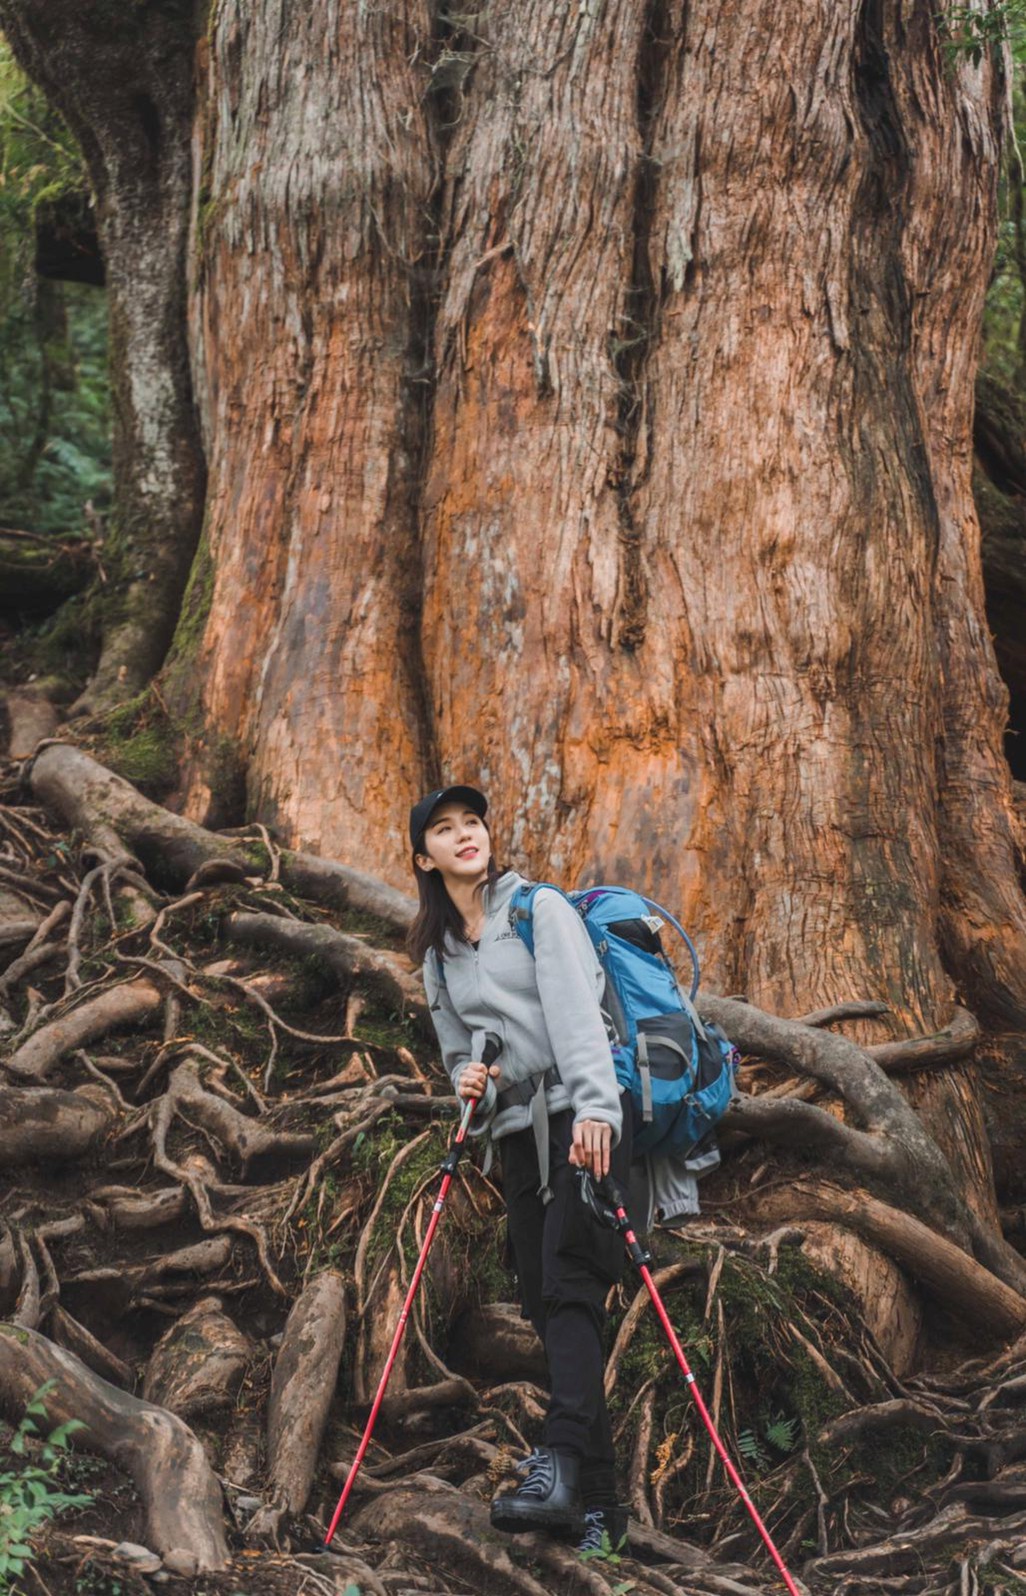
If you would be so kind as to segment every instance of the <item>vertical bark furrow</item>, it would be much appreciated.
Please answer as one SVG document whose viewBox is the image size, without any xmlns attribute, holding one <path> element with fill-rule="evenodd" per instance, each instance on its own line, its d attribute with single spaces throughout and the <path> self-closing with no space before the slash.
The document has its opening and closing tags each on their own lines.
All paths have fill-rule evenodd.
<svg viewBox="0 0 1026 1596">
<path fill-rule="evenodd" d="M 621 444 L 615 477 L 620 524 L 621 577 L 614 636 L 616 646 L 632 653 L 644 644 L 648 614 L 649 588 L 641 529 L 634 512 L 634 493 L 644 478 L 652 428 L 654 395 L 645 377 L 645 359 L 656 332 L 660 301 L 651 271 L 649 233 L 655 202 L 656 176 L 651 157 L 651 131 L 664 88 L 664 74 L 668 50 L 666 5 L 660 0 L 648 0 L 639 52 L 636 95 L 639 151 L 634 182 L 632 232 L 634 241 L 631 280 L 624 302 L 620 328 L 610 328 L 611 354 L 621 385 L 618 421 Z"/>
<path fill-rule="evenodd" d="M 400 635 L 407 661 L 407 678 L 423 740 L 422 789 L 437 786 L 444 780 L 443 763 L 436 734 L 433 697 L 423 648 L 425 567 L 423 525 L 423 509 L 432 458 L 434 405 L 437 379 L 436 350 L 438 319 L 444 273 L 443 247 L 445 195 L 444 171 L 464 116 L 474 71 L 487 44 L 476 34 L 463 32 L 464 17 L 450 15 L 443 3 L 433 5 L 429 79 L 425 92 L 425 110 L 436 158 L 436 178 L 427 205 L 423 254 L 412 275 L 413 356 L 409 400 L 410 518 L 417 531 L 417 559 L 410 562 L 400 603 L 403 614 Z"/>
<path fill-rule="evenodd" d="M 619 481 L 624 467 L 620 430 L 623 381 L 612 354 L 624 334 L 634 255 L 635 191 L 641 148 L 637 122 L 637 79 L 647 8 L 622 0 L 560 14 L 525 4 L 490 13 L 486 43 L 448 161 L 444 238 L 446 272 L 437 331 L 438 374 L 431 467 L 427 482 L 425 645 L 443 761 L 451 771 L 476 771 L 494 790 L 500 832 L 527 865 L 571 878 L 584 869 L 592 849 L 586 835 L 596 780 L 619 784 L 609 765 L 621 736 L 642 750 L 654 717 L 645 676 L 631 665 L 624 680 L 610 654 L 627 589 L 637 611 L 641 564 L 625 567 Z M 599 845 L 611 865 L 602 803 Z"/>
<path fill-rule="evenodd" d="M 872 834 L 887 834 L 886 848 L 860 847 L 856 870 L 866 893 L 866 941 L 871 954 L 894 965 L 888 998 L 898 991 L 913 995 L 913 1015 L 928 1023 L 945 1017 L 946 985 L 937 965 L 935 927 L 939 892 L 933 751 L 941 728 L 930 582 L 938 541 L 938 516 L 910 354 L 913 293 L 902 251 L 916 156 L 912 132 L 905 124 L 891 70 L 892 54 L 902 45 L 885 37 L 884 8 L 879 0 L 865 0 L 858 13 L 852 56 L 853 109 L 865 143 L 853 209 L 857 222 L 851 243 L 850 319 L 858 331 L 849 348 L 855 417 L 874 417 L 882 392 L 890 399 L 886 427 L 847 429 L 841 435 L 841 457 L 852 482 L 854 501 L 881 496 L 890 534 L 879 544 L 879 567 L 866 566 L 868 582 L 876 584 L 877 624 L 855 633 L 852 658 L 853 748 L 872 750 L 871 758 L 851 761 L 852 809 Z M 916 735 L 897 773 L 904 788 L 911 780 L 916 805 L 893 826 L 894 792 L 889 789 L 883 747 L 889 745 L 889 727 L 897 738 Z M 886 627 L 893 674 L 879 678 L 879 627 Z M 889 931 L 877 936 L 882 920 Z"/>
<path fill-rule="evenodd" d="M 864 231 L 867 260 L 880 244 L 860 176 L 873 159 L 853 95 L 855 16 L 829 5 L 803 8 L 802 26 L 783 29 L 776 13 L 692 5 L 673 11 L 677 52 L 652 149 L 660 176 L 652 262 L 670 291 L 650 369 L 660 409 L 651 471 L 641 499 L 655 548 L 652 592 L 668 596 L 651 632 L 679 637 L 688 650 L 679 714 L 711 798 L 696 811 L 688 839 L 699 860 L 685 907 L 711 946 L 710 977 L 785 1009 L 796 992 L 845 991 L 853 970 L 873 971 L 874 994 L 889 998 L 914 1023 L 943 1005 L 946 990 L 935 953 L 930 888 L 935 845 L 930 826 L 933 640 L 915 590 L 931 519 L 909 451 L 893 460 L 889 418 L 861 380 L 855 353 L 879 313 L 860 293 L 849 241 Z M 733 927 L 724 927 L 720 899 L 736 907 Z"/>
<path fill-rule="evenodd" d="M 876 0 L 867 0 L 860 10 L 855 57 L 855 101 L 867 146 L 858 210 L 874 222 L 853 240 L 854 301 L 864 307 L 858 340 L 852 352 L 856 381 L 869 406 L 885 391 L 890 399 L 891 436 L 875 438 L 872 469 L 879 474 L 898 462 L 907 487 L 906 529 L 916 515 L 922 552 L 916 567 L 915 610 L 922 623 L 916 646 L 923 651 L 922 681 L 928 685 L 933 736 L 920 749 L 924 772 L 918 821 L 925 834 L 923 852 L 908 847 L 897 902 L 901 962 L 895 976 L 908 989 L 914 981 L 921 943 L 907 905 L 921 901 L 934 928 L 939 922 L 943 853 L 936 796 L 940 789 L 934 752 L 945 735 L 945 673 L 937 638 L 936 588 L 934 584 L 942 540 L 941 494 L 951 469 L 950 459 L 932 459 L 928 439 L 932 402 L 922 387 L 923 368 L 914 351 L 920 311 L 933 270 L 912 230 L 916 224 L 942 231 L 946 210 L 971 211 L 978 205 L 976 165 L 961 148 L 954 159 L 937 151 L 956 201 L 934 190 L 927 205 L 916 197 L 923 184 L 933 185 L 938 163 L 922 135 L 919 93 L 937 94 L 939 85 L 928 80 L 910 93 L 906 66 L 913 52 L 930 61 L 931 42 L 910 32 Z M 908 1093 L 987 1225 L 998 1227 L 993 1182 L 975 1083 L 947 1072 L 911 1080 Z M 944 297 L 946 319 L 965 315 L 968 327 L 977 326 L 981 306 L 959 305 L 954 280 Z M 845 456 L 855 482 L 866 464 L 863 438 Z M 973 241 L 978 272 L 987 229 L 979 229 Z M 938 236 L 928 249 L 933 260 L 944 259 L 947 248 Z M 879 713 L 864 718 L 862 729 L 868 733 Z M 932 865 L 927 876 L 919 865 L 924 856 Z M 876 645 L 868 638 L 864 652 L 870 658 Z"/>
</svg>

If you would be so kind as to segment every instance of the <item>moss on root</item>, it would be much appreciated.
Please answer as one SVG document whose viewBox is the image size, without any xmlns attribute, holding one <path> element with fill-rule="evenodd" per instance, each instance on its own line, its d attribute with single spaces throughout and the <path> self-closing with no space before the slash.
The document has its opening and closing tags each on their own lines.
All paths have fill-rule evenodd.
<svg viewBox="0 0 1026 1596">
<path fill-rule="evenodd" d="M 180 736 L 158 692 L 151 686 L 106 715 L 97 730 L 88 740 L 96 757 L 148 796 L 158 800 L 166 795 L 174 786 L 178 776 Z"/>
<path fill-rule="evenodd" d="M 707 1267 L 703 1278 L 689 1277 L 666 1293 L 666 1305 L 702 1395 L 711 1408 L 718 1385 L 722 1395 L 717 1425 L 760 1510 L 768 1510 L 787 1481 L 787 1512 L 797 1517 L 815 1507 L 816 1493 L 810 1471 L 797 1465 L 825 1423 L 848 1405 L 816 1360 L 789 1331 L 792 1325 L 829 1360 L 830 1338 L 843 1332 L 845 1321 L 836 1286 L 795 1249 L 784 1250 L 772 1276 L 761 1260 L 741 1254 L 725 1255 L 711 1304 L 707 1301 L 717 1250 L 688 1240 L 687 1253 L 701 1258 Z M 676 1474 L 667 1496 L 667 1528 L 686 1521 L 692 1533 L 730 1517 L 732 1529 L 745 1536 L 747 1527 L 732 1487 L 718 1468 L 710 1492 L 705 1486 L 711 1446 L 655 1312 L 644 1312 L 624 1354 L 611 1404 L 615 1423 L 624 1430 L 623 1455 L 635 1445 L 640 1421 L 637 1395 L 648 1382 L 656 1382 L 655 1425 L 650 1460 L 652 1478 L 669 1469 L 692 1447 L 690 1459 Z M 681 1243 L 673 1237 L 655 1236 L 660 1265 L 680 1256 Z M 631 1301 L 638 1282 L 631 1278 L 624 1296 Z M 610 1329 L 614 1335 L 623 1315 L 617 1314 Z"/>
</svg>

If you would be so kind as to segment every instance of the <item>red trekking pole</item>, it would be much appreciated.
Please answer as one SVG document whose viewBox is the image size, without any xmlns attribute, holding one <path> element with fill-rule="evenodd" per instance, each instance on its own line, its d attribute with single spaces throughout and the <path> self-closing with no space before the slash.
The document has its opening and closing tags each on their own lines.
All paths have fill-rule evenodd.
<svg viewBox="0 0 1026 1596">
<path fill-rule="evenodd" d="M 334 1536 L 368 1447 L 419 1284 L 447 1194 L 466 1145 L 466 1136 L 478 1100 L 468 1099 L 463 1110 L 458 1130 L 440 1169 L 443 1176 L 419 1256 L 399 1318 L 367 1422 L 357 1452 L 351 1465 L 333 1516 L 323 1542 L 323 1550 L 327 1550 Z M 496 1035 L 475 1032 L 474 1048 L 483 1063 L 491 1065 L 501 1049 L 501 1041 Z"/>
<path fill-rule="evenodd" d="M 753 1502 L 716 1429 L 650 1272 L 651 1255 L 636 1238 L 624 1205 L 624 1197 L 610 1176 L 595 1184 L 583 1169 L 580 1173 L 582 1197 L 599 1220 L 622 1235 L 628 1255 L 639 1271 L 713 1445 L 781 1576 L 790 1596 L 800 1596 L 797 1587 Z"/>
</svg>

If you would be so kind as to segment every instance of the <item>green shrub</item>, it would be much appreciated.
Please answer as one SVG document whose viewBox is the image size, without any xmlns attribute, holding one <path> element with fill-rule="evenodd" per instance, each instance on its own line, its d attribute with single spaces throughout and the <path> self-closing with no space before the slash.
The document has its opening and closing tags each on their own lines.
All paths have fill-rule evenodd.
<svg viewBox="0 0 1026 1596">
<path fill-rule="evenodd" d="M 33 1556 L 32 1537 L 43 1525 L 65 1509 L 88 1506 L 92 1501 L 92 1495 L 66 1492 L 61 1486 L 59 1473 L 72 1434 L 83 1427 L 80 1421 L 72 1420 L 52 1430 L 39 1447 L 29 1453 L 30 1441 L 41 1433 L 36 1420 L 46 1418 L 45 1398 L 56 1382 L 49 1380 L 34 1393 L 10 1442 L 10 1452 L 24 1460 L 17 1469 L 0 1473 L 0 1591 L 10 1591 Z"/>
</svg>

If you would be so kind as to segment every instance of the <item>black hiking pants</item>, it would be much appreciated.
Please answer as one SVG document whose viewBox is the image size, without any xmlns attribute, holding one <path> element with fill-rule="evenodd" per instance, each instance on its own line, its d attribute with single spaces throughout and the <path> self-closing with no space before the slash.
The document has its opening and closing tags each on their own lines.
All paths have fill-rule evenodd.
<svg viewBox="0 0 1026 1596">
<path fill-rule="evenodd" d="M 575 1169 L 568 1162 L 574 1115 L 569 1109 L 549 1117 L 551 1202 L 544 1204 L 538 1194 L 539 1170 L 533 1129 L 529 1127 L 502 1138 L 498 1144 L 510 1242 L 518 1278 L 522 1313 L 531 1321 L 544 1345 L 549 1371 L 551 1393 L 542 1444 L 572 1452 L 581 1459 L 581 1486 L 586 1507 L 611 1506 L 617 1502 L 611 1425 L 604 1395 L 604 1356 L 605 1301 L 610 1285 L 620 1281 L 626 1259 L 622 1237 L 600 1225 L 581 1201 Z M 629 1185 L 631 1150 L 631 1112 L 629 1098 L 622 1098 L 624 1134 L 612 1154 L 612 1175 L 626 1191 Z"/>
</svg>

